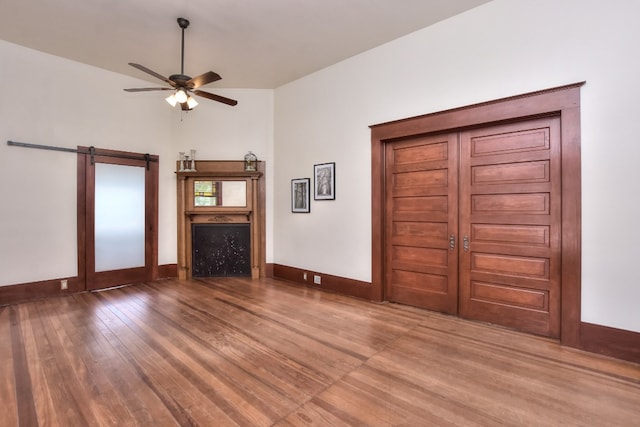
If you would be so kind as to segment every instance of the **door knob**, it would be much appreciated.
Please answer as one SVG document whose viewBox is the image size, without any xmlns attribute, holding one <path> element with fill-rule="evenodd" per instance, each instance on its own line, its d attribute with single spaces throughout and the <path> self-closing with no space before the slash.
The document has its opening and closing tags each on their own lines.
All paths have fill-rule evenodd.
<svg viewBox="0 0 640 427">
<path fill-rule="evenodd" d="M 455 235 L 453 234 L 451 234 L 449 240 L 449 245 L 452 250 L 455 248 Z"/>
<path fill-rule="evenodd" d="M 463 239 L 463 248 L 464 252 L 467 252 L 469 248 L 469 241 L 468 236 L 465 235 Z"/>
</svg>

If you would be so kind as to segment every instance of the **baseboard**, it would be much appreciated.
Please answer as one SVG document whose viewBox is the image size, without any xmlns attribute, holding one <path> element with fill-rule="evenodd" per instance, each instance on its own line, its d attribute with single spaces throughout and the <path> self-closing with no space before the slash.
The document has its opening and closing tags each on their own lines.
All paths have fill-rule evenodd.
<svg viewBox="0 0 640 427">
<path fill-rule="evenodd" d="M 580 327 L 581 335 L 581 348 L 587 351 L 637 363 L 640 363 L 640 333 L 631 331 L 624 330 L 583 322 Z"/>
<path fill-rule="evenodd" d="M 310 270 L 303 269 L 277 264 L 273 264 L 273 277 L 279 279 L 303 285 L 333 292 L 361 299 L 372 300 L 372 288 L 371 283 L 327 274 Z M 314 282 L 314 276 L 320 276 L 321 284 L 315 284 Z M 306 280 L 303 278 L 306 272 Z"/>
<path fill-rule="evenodd" d="M 47 298 L 68 294 L 71 294 L 85 291 L 85 285 L 83 280 L 76 276 L 42 281 L 3 286 L 0 286 L 0 306 L 22 302 Z M 177 264 L 166 264 L 158 266 L 158 278 L 166 278 L 177 277 Z M 61 290 L 61 281 L 67 280 L 67 290 Z"/>
<path fill-rule="evenodd" d="M 77 277 L 68 277 L 66 278 L 55 279 L 35 282 L 4 286 L 0 287 L 0 305 L 7 305 L 27 301 L 48 298 L 56 296 L 84 291 L 84 283 Z M 61 290 L 61 281 L 67 280 L 67 290 Z"/>
<path fill-rule="evenodd" d="M 162 265 L 158 266 L 158 278 L 162 279 L 163 278 L 175 278 L 178 276 L 177 273 L 177 264 L 164 264 L 166 265 Z"/>
<path fill-rule="evenodd" d="M 273 278 L 274 276 L 274 264 L 272 263 L 266 263 L 265 266 L 265 277 L 269 278 Z"/>
</svg>

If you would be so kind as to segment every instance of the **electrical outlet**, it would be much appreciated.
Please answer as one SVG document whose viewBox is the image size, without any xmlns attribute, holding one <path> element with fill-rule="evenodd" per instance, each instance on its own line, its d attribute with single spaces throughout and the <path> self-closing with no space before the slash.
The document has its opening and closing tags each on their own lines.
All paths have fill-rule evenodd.
<svg viewBox="0 0 640 427">
<path fill-rule="evenodd" d="M 65 279 L 64 279 L 60 281 L 60 289 L 63 290 L 67 290 L 68 288 L 68 281 Z"/>
<path fill-rule="evenodd" d="M 314 284 L 320 285 L 321 283 L 321 276 L 317 275 L 314 275 Z"/>
<path fill-rule="evenodd" d="M 303 280 L 306 281 L 307 281 L 307 272 L 303 272 Z"/>
</svg>

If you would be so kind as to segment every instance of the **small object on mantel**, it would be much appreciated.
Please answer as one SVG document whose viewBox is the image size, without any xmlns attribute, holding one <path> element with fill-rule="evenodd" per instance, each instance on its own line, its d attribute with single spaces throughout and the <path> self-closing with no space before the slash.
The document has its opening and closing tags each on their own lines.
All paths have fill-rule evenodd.
<svg viewBox="0 0 640 427">
<path fill-rule="evenodd" d="M 184 172 L 185 170 L 184 165 L 185 167 L 185 161 L 186 159 L 185 152 L 179 152 L 179 172 Z"/>
<path fill-rule="evenodd" d="M 195 157 L 196 151 L 195 149 L 191 149 L 190 152 L 191 156 L 190 157 L 190 166 L 189 170 L 192 172 L 196 172 L 195 161 Z"/>
<path fill-rule="evenodd" d="M 179 172 L 196 172 L 195 163 L 195 156 L 196 150 L 191 148 L 190 155 L 186 155 L 185 152 L 179 152 Z"/>
<path fill-rule="evenodd" d="M 244 157 L 244 170 L 248 172 L 253 172 L 257 171 L 257 156 L 251 151 L 249 151 Z"/>
</svg>

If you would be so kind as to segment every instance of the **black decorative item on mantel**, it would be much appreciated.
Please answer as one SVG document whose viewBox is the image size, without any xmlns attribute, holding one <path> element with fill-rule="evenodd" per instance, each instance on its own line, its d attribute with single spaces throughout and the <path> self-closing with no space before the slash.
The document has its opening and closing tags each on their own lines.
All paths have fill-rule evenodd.
<svg viewBox="0 0 640 427">
<path fill-rule="evenodd" d="M 244 156 L 244 170 L 248 172 L 253 172 L 257 171 L 257 162 L 258 160 L 256 155 L 250 151 Z"/>
</svg>

